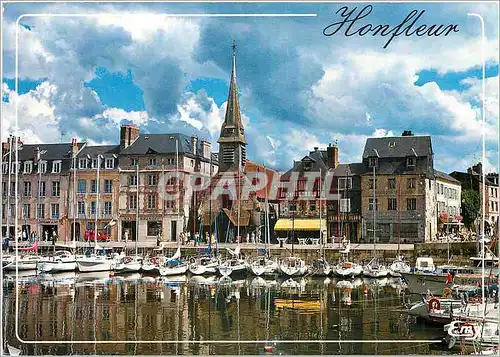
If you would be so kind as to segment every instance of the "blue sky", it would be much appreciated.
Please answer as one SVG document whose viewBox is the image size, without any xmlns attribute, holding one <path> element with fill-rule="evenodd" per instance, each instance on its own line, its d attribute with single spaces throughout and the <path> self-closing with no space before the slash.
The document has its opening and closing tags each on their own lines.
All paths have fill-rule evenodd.
<svg viewBox="0 0 500 357">
<path fill-rule="evenodd" d="M 249 158 L 278 169 L 286 169 L 316 146 L 325 146 L 337 139 L 342 162 L 359 162 L 367 136 L 399 135 L 404 130 L 411 130 L 418 135 L 432 135 L 436 168 L 445 171 L 464 170 L 480 157 L 481 137 L 480 114 L 481 64 L 478 20 L 466 17 L 468 12 L 481 13 L 485 18 L 487 70 L 487 168 L 498 166 L 498 6 L 494 4 L 444 3 L 440 4 L 374 3 L 372 12 L 362 23 L 397 25 L 412 10 L 424 11 L 421 24 L 457 24 L 460 32 L 444 37 L 396 37 L 385 50 L 387 39 L 379 36 L 323 36 L 323 27 L 342 19 L 336 12 L 343 6 L 363 8 L 365 4 L 333 3 L 316 4 L 194 3 L 108 4 L 76 3 L 59 6 L 49 4 L 6 4 L 4 15 L 4 92 L 3 140 L 14 127 L 14 71 L 16 18 L 25 13 L 92 13 L 124 15 L 98 18 L 72 17 L 24 17 L 19 24 L 19 129 L 29 142 L 70 140 L 74 136 L 95 143 L 118 142 L 119 124 L 133 122 L 146 132 L 181 132 L 209 139 L 216 151 L 219 131 L 224 115 L 231 64 L 231 44 L 234 39 L 237 45 L 237 76 L 242 110 L 245 121 Z M 313 13 L 316 17 L 230 17 L 214 18 L 157 16 L 166 13 Z"/>
</svg>

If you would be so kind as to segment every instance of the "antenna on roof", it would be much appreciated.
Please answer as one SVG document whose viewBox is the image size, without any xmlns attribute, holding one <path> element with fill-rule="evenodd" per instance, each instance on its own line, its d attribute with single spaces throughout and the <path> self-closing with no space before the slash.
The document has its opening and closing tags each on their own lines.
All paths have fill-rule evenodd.
<svg viewBox="0 0 500 357">
<path fill-rule="evenodd" d="M 412 148 L 412 151 L 417 158 L 418 156 L 418 155 L 415 150 L 416 149 Z"/>
</svg>

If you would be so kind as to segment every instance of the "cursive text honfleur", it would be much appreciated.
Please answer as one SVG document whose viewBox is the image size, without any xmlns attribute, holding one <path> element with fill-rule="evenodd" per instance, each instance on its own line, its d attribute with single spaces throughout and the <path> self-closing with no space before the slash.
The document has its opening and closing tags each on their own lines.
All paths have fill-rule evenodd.
<svg viewBox="0 0 500 357">
<path fill-rule="evenodd" d="M 373 9 L 373 5 L 368 5 L 356 14 L 357 7 L 351 9 L 345 5 L 335 13 L 339 13 L 343 20 L 332 24 L 324 28 L 323 33 L 326 36 L 333 36 L 345 27 L 345 36 L 353 36 L 357 34 L 363 36 L 370 33 L 374 36 L 379 34 L 382 36 L 390 36 L 383 48 L 386 48 L 394 38 L 403 34 L 407 36 L 417 35 L 418 36 L 446 36 L 453 32 L 459 32 L 458 25 L 427 25 L 423 24 L 417 27 L 415 25 L 425 12 L 425 10 L 412 10 L 402 22 L 392 28 L 388 24 L 375 26 L 369 23 L 361 27 L 356 28 L 355 24 L 359 25 L 359 21 L 369 15 Z"/>
</svg>

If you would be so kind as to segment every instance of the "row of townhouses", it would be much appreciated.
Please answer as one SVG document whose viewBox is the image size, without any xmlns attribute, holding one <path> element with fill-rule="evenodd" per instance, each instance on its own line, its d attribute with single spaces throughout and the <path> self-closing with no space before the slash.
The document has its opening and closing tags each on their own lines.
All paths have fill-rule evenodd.
<svg viewBox="0 0 500 357">
<path fill-rule="evenodd" d="M 458 228 L 461 223 L 461 193 L 463 189 L 482 190 L 482 166 L 475 166 L 465 173 L 455 172 L 449 175 L 434 168 L 434 153 L 430 136 L 417 136 L 408 130 L 398 137 L 368 138 L 360 161 L 355 163 L 339 163 L 339 146 L 335 144 L 323 149 L 316 148 L 294 164 L 288 172 L 279 175 L 278 194 L 273 196 L 272 179 L 278 172 L 247 160 L 247 140 L 241 117 L 236 80 L 235 55 L 233 51 L 231 78 L 224 123 L 221 128 L 218 153 L 213 153 L 210 141 L 180 134 L 142 134 L 135 125 L 121 125 L 119 145 L 93 146 L 83 142 L 51 144 L 21 145 L 13 137 L 2 146 L 2 227 L 4 236 L 9 225 L 9 235 L 18 237 L 20 232 L 14 232 L 13 217 L 18 217 L 18 225 L 24 238 L 36 233 L 41 239 L 84 240 L 97 228 L 97 233 L 113 241 L 148 240 L 178 241 L 182 232 L 198 233 L 203 237 L 214 234 L 219 241 L 232 241 L 266 237 L 275 242 L 278 237 L 298 238 L 347 237 L 354 241 L 404 242 L 408 243 L 429 241 L 440 231 Z M 487 194 L 486 214 L 491 225 L 498 223 L 498 174 L 488 174 L 484 183 Z M 172 178 L 163 181 L 164 174 L 174 172 L 184 174 L 201 174 L 211 177 L 210 184 L 203 190 L 194 193 L 184 180 Z M 228 174 L 233 175 L 237 183 L 236 198 L 226 192 L 212 200 L 211 194 Z M 269 183 L 244 198 L 241 189 L 256 179 L 248 175 L 261 172 L 266 174 Z M 336 199 L 325 198 L 319 193 L 326 190 L 337 195 Z M 307 181 L 311 172 L 320 172 L 312 183 Z M 164 199 L 164 193 L 178 193 L 175 199 Z M 15 189 L 18 197 L 16 213 Z M 297 184 L 291 188 L 290 181 Z"/>
</svg>

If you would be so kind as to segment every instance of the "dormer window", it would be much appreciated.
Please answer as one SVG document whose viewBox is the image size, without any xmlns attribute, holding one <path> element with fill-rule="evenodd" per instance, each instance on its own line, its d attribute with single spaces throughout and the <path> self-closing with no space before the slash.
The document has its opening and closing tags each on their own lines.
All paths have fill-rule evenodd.
<svg viewBox="0 0 500 357">
<path fill-rule="evenodd" d="M 304 171 L 310 171 L 312 166 L 311 163 L 312 162 L 305 162 L 304 165 Z"/>
<path fill-rule="evenodd" d="M 27 161 L 25 162 L 24 163 L 24 173 L 26 174 L 30 174 L 32 171 L 33 166 L 33 162 L 31 161 Z"/>
<path fill-rule="evenodd" d="M 4 163 L 2 166 L 2 170 L 3 174 L 7 174 L 8 172 L 8 163 Z"/>
<path fill-rule="evenodd" d="M 377 167 L 378 165 L 378 158 L 374 157 L 373 158 L 369 158 L 369 166 L 370 168 Z"/>
<path fill-rule="evenodd" d="M 105 168 L 108 169 L 113 169 L 114 167 L 114 159 L 112 158 L 106 158 L 105 161 Z"/>
<path fill-rule="evenodd" d="M 131 165 L 134 166 L 138 166 L 139 162 L 139 160 L 135 158 L 131 159 Z"/>
<path fill-rule="evenodd" d="M 87 169 L 87 164 L 88 166 L 87 160 L 88 159 L 79 159 L 79 169 Z"/>
<path fill-rule="evenodd" d="M 416 165 L 416 158 L 414 157 L 407 157 L 407 167 L 415 167 Z"/>
<path fill-rule="evenodd" d="M 53 164 L 52 169 L 52 173 L 60 173 L 61 171 L 61 162 L 59 159 L 58 161 L 54 161 Z"/>
<path fill-rule="evenodd" d="M 19 164 L 21 163 L 17 162 L 11 162 L 11 173 L 14 174 L 17 172 L 20 165 Z"/>
<path fill-rule="evenodd" d="M 150 165 L 148 166 L 155 166 L 157 165 L 157 161 L 156 158 L 149 158 L 148 164 Z"/>
<path fill-rule="evenodd" d="M 91 168 L 93 169 L 97 169 L 98 165 L 98 159 L 96 158 L 92 158 L 91 163 Z"/>
<path fill-rule="evenodd" d="M 47 166 L 47 162 L 45 161 L 40 161 L 38 165 L 38 173 L 46 173 Z"/>
</svg>

